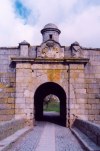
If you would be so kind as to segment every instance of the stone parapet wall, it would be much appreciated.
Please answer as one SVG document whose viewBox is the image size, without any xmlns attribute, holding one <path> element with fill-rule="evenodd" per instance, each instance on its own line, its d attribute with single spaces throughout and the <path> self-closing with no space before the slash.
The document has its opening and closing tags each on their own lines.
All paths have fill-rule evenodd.
<svg viewBox="0 0 100 151">
<path fill-rule="evenodd" d="M 14 119 L 10 121 L 2 122 L 0 125 L 0 140 L 1 140 L 11 135 L 17 131 L 18 130 L 24 127 L 25 127 L 26 124 L 25 121 L 26 123 L 25 119 L 18 119 L 16 120 Z"/>
<path fill-rule="evenodd" d="M 98 145 L 100 146 L 100 126 L 98 126 L 98 125 L 91 122 L 82 120 L 80 119 L 76 119 L 73 125 L 73 127 L 76 127 L 77 128 L 86 135 L 94 142 Z"/>
</svg>

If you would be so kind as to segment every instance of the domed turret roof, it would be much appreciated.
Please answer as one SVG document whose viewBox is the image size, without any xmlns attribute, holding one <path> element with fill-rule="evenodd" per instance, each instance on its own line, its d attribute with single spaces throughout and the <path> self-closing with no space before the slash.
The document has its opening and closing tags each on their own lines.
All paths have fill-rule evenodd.
<svg viewBox="0 0 100 151">
<path fill-rule="evenodd" d="M 48 24 L 44 26 L 44 29 L 50 28 L 57 29 L 59 28 L 54 24 L 52 23 L 48 23 Z"/>
<path fill-rule="evenodd" d="M 52 23 L 48 23 L 48 25 L 47 23 L 41 31 L 42 35 L 44 32 L 50 31 L 54 31 L 58 32 L 59 35 L 61 32 L 56 25 Z"/>
</svg>

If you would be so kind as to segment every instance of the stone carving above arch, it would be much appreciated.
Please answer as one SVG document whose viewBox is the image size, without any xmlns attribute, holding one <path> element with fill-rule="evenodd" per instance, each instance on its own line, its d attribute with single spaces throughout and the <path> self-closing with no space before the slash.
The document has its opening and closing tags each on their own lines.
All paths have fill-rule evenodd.
<svg viewBox="0 0 100 151">
<path fill-rule="evenodd" d="M 54 59 L 59 58 L 64 58 L 64 48 L 59 45 L 59 44 L 53 41 L 47 41 L 47 42 L 42 44 L 41 46 L 37 48 L 37 58 L 50 58 Z"/>
</svg>

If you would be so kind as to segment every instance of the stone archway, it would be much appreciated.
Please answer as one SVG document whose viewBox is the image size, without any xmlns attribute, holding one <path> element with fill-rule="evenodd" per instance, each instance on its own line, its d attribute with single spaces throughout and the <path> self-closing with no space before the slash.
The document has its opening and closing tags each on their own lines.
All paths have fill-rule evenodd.
<svg viewBox="0 0 100 151">
<path fill-rule="evenodd" d="M 61 86 L 56 83 L 52 82 L 47 82 L 43 84 L 38 87 L 35 93 L 34 97 L 34 101 L 35 115 L 35 120 L 42 120 L 43 118 L 43 101 L 46 96 L 50 94 L 54 94 L 55 95 L 59 98 L 60 102 L 60 119 L 61 123 L 59 124 L 66 125 L 66 94 L 64 90 Z"/>
</svg>

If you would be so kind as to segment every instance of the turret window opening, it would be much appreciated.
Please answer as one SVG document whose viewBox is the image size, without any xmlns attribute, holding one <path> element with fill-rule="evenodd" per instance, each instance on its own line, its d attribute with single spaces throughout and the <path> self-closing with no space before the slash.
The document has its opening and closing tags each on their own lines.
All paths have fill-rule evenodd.
<svg viewBox="0 0 100 151">
<path fill-rule="evenodd" d="M 49 38 L 52 39 L 52 34 L 51 35 L 50 33 Z"/>
</svg>

